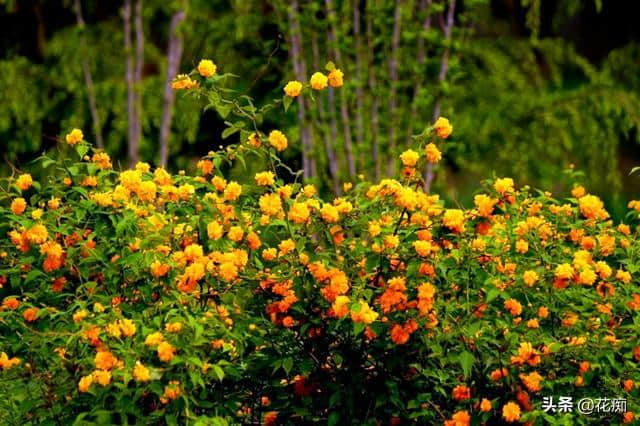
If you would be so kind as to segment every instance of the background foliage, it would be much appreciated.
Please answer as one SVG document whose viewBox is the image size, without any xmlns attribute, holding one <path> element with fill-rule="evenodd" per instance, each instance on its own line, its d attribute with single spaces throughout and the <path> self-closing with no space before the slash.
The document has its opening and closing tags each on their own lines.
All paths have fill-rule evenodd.
<svg viewBox="0 0 640 426">
<path fill-rule="evenodd" d="M 631 18 L 638 12 L 636 4 L 611 1 L 471 0 L 282 1 L 278 0 L 247 1 L 147 0 L 141 3 L 144 44 L 141 80 L 137 89 L 141 95 L 141 126 L 140 159 L 157 164 L 163 105 L 162 91 L 165 84 L 171 16 L 181 10 L 186 14 L 177 31 L 184 41 L 179 70 L 192 68 L 202 57 L 212 57 L 225 71 L 239 75 L 234 89 L 250 91 L 257 101 L 266 100 L 280 84 L 296 77 L 295 62 L 302 64 L 306 70 L 321 69 L 331 59 L 345 72 L 346 91 L 319 95 L 316 103 L 307 103 L 304 117 L 291 113 L 271 124 L 291 132 L 292 150 L 285 160 L 296 169 L 309 162 L 307 179 L 318 184 L 323 192 L 339 192 L 340 182 L 354 179 L 345 148 L 348 140 L 353 146 L 353 170 L 371 178 L 392 173 L 394 156 L 410 145 L 410 134 L 419 132 L 431 120 L 436 108 L 456 119 L 456 131 L 447 156 L 447 164 L 436 173 L 435 185 L 449 197 L 468 204 L 477 177 L 493 172 L 514 176 L 518 181 L 561 190 L 561 177 L 569 162 L 585 172 L 584 182 L 605 199 L 615 218 L 622 214 L 624 202 L 639 191 L 637 180 L 628 178 L 628 171 L 638 161 L 639 62 L 638 30 Z M 85 27 L 78 26 L 75 11 L 78 1 L 3 0 L 0 15 L 2 30 L 0 57 L 0 140 L 6 174 L 12 166 L 28 170 L 32 159 L 51 148 L 71 127 L 82 127 L 89 139 L 97 140 L 83 73 L 83 61 L 87 60 L 93 80 L 100 132 L 116 164 L 127 164 L 129 114 L 127 100 L 122 2 L 80 1 Z M 193 169 L 197 158 L 211 149 L 237 140 L 220 138 L 224 123 L 213 113 L 195 114 L 199 107 L 177 95 L 169 136 L 169 169 Z M 295 37 L 301 41 L 298 58 L 291 53 Z M 308 153 L 303 153 L 305 126 L 310 134 Z M 447 16 L 453 7 L 451 33 L 447 39 Z M 445 74 L 440 79 L 444 55 L 448 55 Z"/>
</svg>

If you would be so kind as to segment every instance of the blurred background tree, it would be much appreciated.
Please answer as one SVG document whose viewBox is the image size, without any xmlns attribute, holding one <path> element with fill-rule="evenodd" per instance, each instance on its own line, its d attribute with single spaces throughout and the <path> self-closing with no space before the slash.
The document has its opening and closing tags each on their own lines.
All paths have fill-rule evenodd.
<svg viewBox="0 0 640 426">
<path fill-rule="evenodd" d="M 411 144 L 411 139 L 439 115 L 451 117 L 455 128 L 443 164 L 425 173 L 430 187 L 466 204 L 481 178 L 493 174 L 513 176 L 517 182 L 561 191 L 569 185 L 562 172 L 572 163 L 585 174 L 582 182 L 605 199 L 615 215 L 621 212 L 626 200 L 640 191 L 637 180 L 627 178 L 630 168 L 640 160 L 640 29 L 634 21 L 640 10 L 638 2 L 603 0 L 161 0 L 0 0 L 0 106 L 1 172 L 6 175 L 14 168 L 29 169 L 29 162 L 45 150 L 55 155 L 57 143 L 73 126 L 83 128 L 87 140 L 103 145 L 121 167 L 139 159 L 175 170 L 194 167 L 196 159 L 214 147 L 237 141 L 238 134 L 222 139 L 223 124 L 213 112 L 198 113 L 202 105 L 167 88 L 173 75 L 192 69 L 202 57 L 213 59 L 221 71 L 241 75 L 236 91 L 252 96 L 257 102 L 282 95 L 281 87 L 290 79 L 306 80 L 332 60 L 345 74 L 345 88 L 321 92 L 313 103 L 299 100 L 277 121 L 264 123 L 265 129 L 280 128 L 288 134 L 292 147 L 285 154 L 291 166 L 305 169 L 305 178 L 327 192 L 339 193 L 343 181 L 357 180 L 360 173 L 371 179 L 393 175 L 396 156 Z M 259 164 L 233 172 L 250 177 Z"/>
</svg>

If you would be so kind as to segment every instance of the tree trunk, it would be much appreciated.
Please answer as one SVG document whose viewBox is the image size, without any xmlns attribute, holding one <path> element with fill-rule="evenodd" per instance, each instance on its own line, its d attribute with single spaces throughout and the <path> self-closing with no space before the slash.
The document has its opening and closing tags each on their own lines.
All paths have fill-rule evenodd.
<svg viewBox="0 0 640 426">
<path fill-rule="evenodd" d="M 447 16 L 444 29 L 444 49 L 441 61 L 439 74 L 438 77 L 438 83 L 440 86 L 445 79 L 448 69 L 448 62 L 450 51 L 450 45 L 451 35 L 454 23 L 454 19 L 456 0 L 450 0 L 449 8 L 447 12 Z M 429 191 L 434 177 L 433 166 L 430 162 L 427 166 L 425 173 L 425 181 L 424 185 L 425 191 Z M 432 122 L 436 120 L 440 115 L 442 94 L 439 92 L 436 97 L 432 117 Z"/>
<path fill-rule="evenodd" d="M 40 60 L 44 60 L 44 54 L 46 42 L 46 33 L 45 20 L 42 8 L 41 2 L 37 0 L 32 3 L 32 7 L 36 20 L 36 41 L 37 55 Z"/>
<path fill-rule="evenodd" d="M 411 108 L 407 125 L 407 132 L 406 139 L 409 143 L 414 130 L 413 125 L 417 112 L 417 99 L 419 98 L 422 87 L 423 77 L 420 70 L 415 77 L 414 88 L 414 93 L 411 102 Z M 424 18 L 421 30 L 425 34 L 431 27 L 431 18 L 430 11 L 432 0 L 421 0 L 419 7 L 421 14 L 427 14 Z M 426 51 L 424 34 L 420 34 L 417 43 L 417 56 L 419 69 L 421 70 L 424 64 L 426 59 Z"/>
<path fill-rule="evenodd" d="M 289 10 L 289 19 L 291 31 L 291 57 L 294 68 L 294 72 L 296 79 L 302 82 L 306 80 L 306 66 L 302 51 L 302 41 L 300 24 L 299 19 L 299 9 L 297 0 L 292 0 Z M 303 175 L 305 179 L 311 179 L 315 177 L 315 161 L 312 154 L 312 145 L 311 134 L 306 117 L 306 113 L 305 100 L 303 96 L 298 96 L 298 102 L 299 106 L 298 111 L 298 118 L 302 143 L 303 169 Z"/>
<path fill-rule="evenodd" d="M 395 172 L 395 165 L 397 160 L 396 155 L 396 110 L 397 104 L 396 97 L 398 78 L 398 57 L 399 41 L 401 25 L 401 10 L 402 0 L 396 0 L 395 4 L 394 23 L 392 41 L 391 54 L 389 62 L 390 80 L 389 105 L 389 151 L 387 169 L 388 176 L 394 176 Z"/>
<path fill-rule="evenodd" d="M 350 177 L 354 177 L 356 173 L 355 170 L 355 164 L 353 156 L 352 142 L 350 126 L 350 120 L 347 105 L 347 94 L 343 91 L 340 96 L 341 106 L 341 112 L 343 127 L 344 142 L 347 159 L 348 172 Z M 342 66 L 340 49 L 337 43 L 337 34 L 335 20 L 335 14 L 332 7 L 332 0 L 325 0 L 325 3 L 329 20 L 330 29 L 328 37 L 330 43 L 333 47 L 334 56 L 338 66 Z M 332 90 L 330 90 L 330 97 L 332 93 Z"/>
<path fill-rule="evenodd" d="M 374 177 L 376 182 L 380 181 L 381 173 L 381 165 L 378 135 L 379 125 L 378 108 L 379 110 L 378 98 L 376 95 L 376 85 L 374 44 L 373 25 L 373 7 L 371 3 L 368 3 L 367 14 L 367 38 L 368 60 L 368 84 L 371 95 L 371 133 L 372 155 L 372 160 L 374 164 Z"/>
<path fill-rule="evenodd" d="M 164 90 L 163 112 L 160 130 L 160 155 L 159 164 L 163 167 L 167 166 L 168 154 L 168 147 L 174 102 L 175 98 L 175 92 L 171 86 L 171 82 L 178 72 L 182 54 L 183 44 L 182 35 L 178 33 L 178 26 L 185 19 L 185 14 L 184 10 L 178 10 L 171 18 L 169 34 L 167 58 L 167 71 Z"/>
<path fill-rule="evenodd" d="M 137 146 L 135 146 L 136 132 L 136 107 L 135 102 L 136 100 L 134 84 L 134 68 L 131 41 L 131 0 L 124 0 L 123 14 L 124 26 L 124 43 L 126 58 L 126 71 L 127 93 L 128 127 L 128 151 L 130 164 L 137 162 Z"/>
<path fill-rule="evenodd" d="M 86 46 L 86 39 L 83 32 L 80 37 L 82 63 L 83 71 L 87 92 L 88 101 L 93 123 L 94 135 L 96 139 L 96 143 L 99 148 L 105 147 L 104 146 L 101 129 L 101 125 L 97 106 L 95 93 L 91 71 L 88 59 L 88 52 Z M 77 25 L 80 30 L 84 32 L 85 24 L 83 17 L 81 4 L 81 0 L 75 0 L 75 5 L 74 7 L 76 15 Z"/>
<path fill-rule="evenodd" d="M 335 114 L 331 114 L 331 121 L 330 128 L 331 136 L 323 128 L 322 130 L 325 152 L 326 152 L 330 175 L 332 181 L 334 194 L 338 196 L 341 192 L 338 165 L 338 161 L 333 146 L 337 132 L 337 128 L 335 118 Z M 315 69 L 319 69 L 319 51 L 316 32 L 312 32 L 312 45 L 313 65 Z M 325 120 L 324 101 L 322 93 L 318 93 L 316 100 L 320 122 L 324 124 Z M 330 111 L 332 111 L 333 105 L 333 98 L 330 91 Z"/>
<path fill-rule="evenodd" d="M 362 63 L 364 62 L 362 56 L 361 25 L 360 0 L 352 0 L 353 4 L 353 28 L 355 48 L 355 74 L 356 86 L 355 90 L 356 94 L 356 150 L 359 155 L 359 160 L 360 170 L 365 170 L 365 165 L 364 132 L 363 124 L 364 104 L 364 99 L 362 85 Z"/>
<path fill-rule="evenodd" d="M 142 0 L 137 0 L 135 7 L 135 16 L 134 20 L 136 37 L 134 85 L 135 103 L 135 136 L 134 143 L 131 144 L 130 159 L 132 167 L 138 160 L 138 152 L 141 136 L 142 138 L 142 83 L 142 70 L 144 59 L 144 37 L 142 21 Z"/>
</svg>

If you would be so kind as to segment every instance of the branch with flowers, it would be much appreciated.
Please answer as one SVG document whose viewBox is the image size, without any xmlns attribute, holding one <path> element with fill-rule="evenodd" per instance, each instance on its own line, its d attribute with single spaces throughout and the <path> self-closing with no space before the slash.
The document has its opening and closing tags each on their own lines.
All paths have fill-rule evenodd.
<svg viewBox="0 0 640 426">
<path fill-rule="evenodd" d="M 628 409 L 612 421 L 634 422 L 640 376 L 638 260 L 638 200 L 630 203 L 629 223 L 613 224 L 601 201 L 578 184 L 567 198 L 517 185 L 508 177 L 485 180 L 469 208 L 447 208 L 437 194 L 423 192 L 422 169 L 441 160 L 441 150 L 454 128 L 444 117 L 414 137 L 415 146 L 398 156 L 403 167 L 400 178 L 344 185 L 345 195 L 327 201 L 278 157 L 291 143 L 280 129 L 263 129 L 264 117 L 282 104 L 285 113 L 293 98 L 342 85 L 343 74 L 332 64 L 328 75 L 313 73 L 308 84 L 293 80 L 284 86 L 284 98 L 257 108 L 248 96 L 235 97 L 224 84 L 232 75 L 218 73 L 215 63 L 204 59 L 191 74 L 178 76 L 172 87 L 204 102 L 228 122 L 221 138 L 237 135 L 239 142 L 211 152 L 198 162 L 198 174 L 174 173 L 140 162 L 132 170 L 114 171 L 109 155 L 87 143 L 81 130 L 72 129 L 58 148 L 69 154 L 60 162 L 43 155 L 42 166 L 51 170 L 47 182 L 37 183 L 27 174 L 7 179 L 6 191 L 0 196 L 0 393 L 0 418 L 12 417 L 24 422 L 194 424 L 432 424 L 461 425 L 560 421 L 541 408 L 542 395 L 628 395 Z M 223 165 L 250 161 L 258 156 L 268 168 L 241 182 L 226 179 Z M 567 413 L 562 421 L 581 424 L 608 420 Z"/>
</svg>

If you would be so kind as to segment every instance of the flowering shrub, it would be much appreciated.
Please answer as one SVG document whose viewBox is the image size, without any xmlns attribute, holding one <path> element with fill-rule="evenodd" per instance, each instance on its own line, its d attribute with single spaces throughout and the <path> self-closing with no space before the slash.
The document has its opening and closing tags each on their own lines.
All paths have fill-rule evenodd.
<svg viewBox="0 0 640 426">
<path fill-rule="evenodd" d="M 10 179 L 1 199 L 0 325 L 0 418 L 26 423 L 127 423 L 402 424 L 407 423 L 459 425 L 527 422 L 602 423 L 605 418 L 543 412 L 542 396 L 628 397 L 628 411 L 612 420 L 631 423 L 637 410 L 640 354 L 640 297 L 637 229 L 628 224 L 613 224 L 599 199 L 577 185 L 569 198 L 555 199 L 550 193 L 517 188 L 510 177 L 486 181 L 470 209 L 449 208 L 435 195 L 422 192 L 421 170 L 426 162 L 438 163 L 442 145 L 454 128 L 443 117 L 415 138 L 415 147 L 399 155 L 404 167 L 401 178 L 344 185 L 345 196 L 322 201 L 313 185 L 305 185 L 276 155 L 288 147 L 287 135 L 276 129 L 260 130 L 263 114 L 282 102 L 286 110 L 294 97 L 342 85 L 343 73 L 330 63 L 328 76 L 315 72 L 308 83 L 289 82 L 282 100 L 258 109 L 248 98 L 230 99 L 214 62 L 203 60 L 192 74 L 178 77 L 173 87 L 204 99 L 229 122 L 223 138 L 239 132 L 241 142 L 202 158 L 196 177 L 139 164 L 132 170 L 114 172 L 109 155 L 89 146 L 80 130 L 72 130 L 60 145 L 71 153 L 61 163 L 42 156 L 42 166 L 51 171 L 47 182 L 37 183 L 25 174 Z M 225 163 L 257 158 L 270 166 L 247 182 L 227 181 L 220 170 Z M 637 221 L 640 202 L 630 203 L 629 221 Z"/>
</svg>

